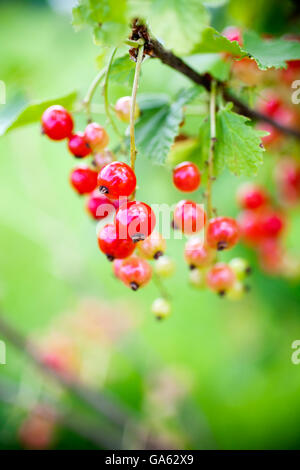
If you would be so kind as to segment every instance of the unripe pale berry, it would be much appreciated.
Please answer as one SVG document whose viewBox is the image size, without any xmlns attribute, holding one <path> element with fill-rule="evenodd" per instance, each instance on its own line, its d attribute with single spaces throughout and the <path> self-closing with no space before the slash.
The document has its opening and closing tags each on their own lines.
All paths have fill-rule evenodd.
<svg viewBox="0 0 300 470">
<path fill-rule="evenodd" d="M 143 240 L 149 236 L 154 230 L 156 222 L 156 218 L 154 213 L 150 206 L 145 203 L 136 201 L 132 201 L 125 204 L 122 204 L 116 213 L 115 218 L 115 222 L 118 234 L 120 238 L 129 238 L 136 242 Z"/>
<path fill-rule="evenodd" d="M 86 202 L 86 208 L 89 214 L 96 220 L 100 220 L 106 217 L 116 209 L 112 201 L 104 195 L 99 193 L 96 189 L 92 194 L 90 194 Z"/>
<path fill-rule="evenodd" d="M 201 205 L 189 200 L 183 200 L 178 202 L 174 210 L 174 227 L 180 230 L 184 233 L 189 235 L 194 234 L 202 230 L 205 224 L 206 220 L 206 215 L 205 211 Z"/>
<path fill-rule="evenodd" d="M 108 145 L 109 141 L 109 137 L 105 129 L 97 123 L 93 122 L 88 124 L 85 130 L 84 135 L 86 141 L 94 152 L 99 152 L 101 151 Z"/>
<path fill-rule="evenodd" d="M 189 281 L 192 286 L 198 288 L 198 289 L 202 289 L 204 288 L 206 284 L 205 275 L 204 271 L 197 268 L 193 269 L 189 272 Z"/>
<path fill-rule="evenodd" d="M 235 281 L 233 285 L 226 293 L 226 297 L 228 300 L 237 301 L 243 298 L 246 292 L 246 289 L 243 283 L 239 281 Z"/>
<path fill-rule="evenodd" d="M 211 249 L 210 247 L 206 245 L 202 239 L 198 237 L 191 237 L 187 242 L 185 246 L 184 253 L 185 260 L 192 270 L 195 267 L 204 267 L 210 265 L 213 261 L 215 257 L 215 250 Z"/>
<path fill-rule="evenodd" d="M 268 197 L 266 193 L 262 188 L 257 185 L 250 183 L 245 183 L 239 187 L 237 194 L 237 200 L 241 208 L 246 209 L 254 210 L 262 207 L 268 202 Z"/>
<path fill-rule="evenodd" d="M 238 225 L 235 219 L 227 217 L 217 217 L 210 220 L 208 224 L 207 231 L 207 242 L 210 247 L 220 251 L 232 248 L 239 240 L 239 230 Z"/>
<path fill-rule="evenodd" d="M 95 153 L 93 156 L 93 162 L 92 162 L 98 172 L 105 166 L 111 163 L 116 160 L 114 153 L 107 149 L 104 149 L 103 151 Z"/>
<path fill-rule="evenodd" d="M 140 256 L 144 257 L 148 259 L 157 259 L 165 253 L 166 247 L 166 241 L 159 232 L 154 231 L 151 235 L 144 240 L 138 243 L 137 246 Z"/>
<path fill-rule="evenodd" d="M 227 264 L 223 263 L 217 263 L 207 272 L 206 277 L 207 286 L 213 291 L 217 292 L 222 297 L 233 285 L 236 279 L 235 275 L 233 271 Z"/>
<path fill-rule="evenodd" d="M 173 171 L 173 182 L 176 188 L 184 192 L 192 192 L 198 189 L 201 181 L 201 176 L 200 172 L 198 168 L 194 163 L 190 162 L 183 162 L 175 167 Z"/>
<path fill-rule="evenodd" d="M 118 269 L 118 276 L 121 281 L 130 288 L 135 291 L 144 286 L 150 281 L 152 275 L 152 271 L 151 267 L 148 262 L 144 259 L 140 258 L 136 256 L 132 256 L 124 260 L 123 261 Z"/>
<path fill-rule="evenodd" d="M 136 177 L 133 171 L 130 166 L 123 162 L 115 161 L 103 167 L 98 176 L 98 183 L 100 191 L 104 193 L 109 197 L 113 199 L 117 199 L 122 196 L 127 197 L 131 195 L 134 191 L 136 187 Z"/>
<path fill-rule="evenodd" d="M 100 249 L 107 257 L 109 261 L 113 261 L 115 259 L 122 259 L 126 258 L 132 254 L 135 248 L 135 246 L 131 239 L 121 239 L 117 236 L 116 229 L 114 224 L 107 224 L 102 228 L 98 234 L 98 245 Z"/>
<path fill-rule="evenodd" d="M 82 133 L 76 133 L 78 134 L 73 134 L 69 139 L 68 143 L 68 147 L 71 153 L 77 158 L 83 158 L 87 156 L 91 153 L 91 149 L 84 136 Z"/>
<path fill-rule="evenodd" d="M 154 267 L 156 274 L 160 276 L 165 278 L 169 277 L 173 275 L 175 271 L 175 264 L 173 260 L 167 256 L 160 256 L 155 262 Z"/>
<path fill-rule="evenodd" d="M 53 140 L 59 141 L 70 137 L 72 133 L 73 127 L 73 120 L 70 114 L 66 109 L 59 105 L 54 105 L 45 110 L 43 114 L 41 119 L 42 123 L 42 129 L 43 133 Z"/>
<path fill-rule="evenodd" d="M 125 96 L 120 98 L 119 98 L 115 106 L 115 111 L 119 119 L 123 121 L 124 122 L 129 123 L 130 119 L 131 98 L 130 96 Z M 134 119 L 138 118 L 140 114 L 140 112 L 137 102 L 135 105 Z"/>
<path fill-rule="evenodd" d="M 171 306 L 170 302 L 163 298 L 156 298 L 152 304 L 151 309 L 152 313 L 154 314 L 156 318 L 160 320 L 161 319 L 167 318 L 171 313 Z"/>
<path fill-rule="evenodd" d="M 237 257 L 232 259 L 231 259 L 228 264 L 231 267 L 235 274 L 237 279 L 241 281 L 245 279 L 250 273 L 251 275 L 251 268 L 247 260 L 243 258 Z"/>
<path fill-rule="evenodd" d="M 91 169 L 87 166 L 81 166 L 73 169 L 70 175 L 70 182 L 74 189 L 80 194 L 87 194 L 92 192 L 96 188 L 97 182 L 97 172 Z"/>
</svg>

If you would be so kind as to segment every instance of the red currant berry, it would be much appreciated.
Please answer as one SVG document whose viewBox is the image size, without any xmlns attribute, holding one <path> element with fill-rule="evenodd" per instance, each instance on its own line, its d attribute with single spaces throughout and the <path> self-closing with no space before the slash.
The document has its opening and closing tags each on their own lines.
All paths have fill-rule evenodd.
<svg viewBox="0 0 300 470">
<path fill-rule="evenodd" d="M 126 96 L 119 98 L 115 106 L 115 111 L 119 119 L 125 122 L 129 123 L 130 119 L 131 100 L 131 96 Z M 140 116 L 140 112 L 139 108 L 136 102 L 135 108 L 134 119 L 136 119 Z"/>
<path fill-rule="evenodd" d="M 115 220 L 117 231 L 120 238 L 128 238 L 136 242 L 146 239 L 154 230 L 156 222 L 156 218 L 154 213 L 150 206 L 142 202 L 132 201 L 126 204 L 122 204 L 116 213 Z"/>
<path fill-rule="evenodd" d="M 241 212 L 238 218 L 238 222 L 241 235 L 244 242 L 250 246 L 255 245 L 262 240 L 263 236 L 261 222 L 261 213 L 247 210 L 242 212 Z"/>
<path fill-rule="evenodd" d="M 91 169 L 87 166 L 76 167 L 76 168 L 72 170 L 70 177 L 70 182 L 74 189 L 80 194 L 87 194 L 91 192 L 96 188 L 97 184 L 97 172 Z"/>
<path fill-rule="evenodd" d="M 299 78 L 300 68 L 300 60 L 296 60 L 292 61 L 288 61 L 288 68 L 281 71 L 281 76 L 284 81 L 287 85 L 289 85 L 295 80 Z"/>
<path fill-rule="evenodd" d="M 263 271 L 270 275 L 276 275 L 281 274 L 283 266 L 284 260 L 284 253 L 282 247 L 278 242 L 278 239 L 270 238 L 271 239 L 266 239 L 261 242 L 258 246 L 259 263 Z"/>
<path fill-rule="evenodd" d="M 130 257 L 122 262 L 118 270 L 119 277 L 123 283 L 135 291 L 144 286 L 150 281 L 152 275 L 152 271 L 151 267 L 146 260 L 138 257 Z"/>
<path fill-rule="evenodd" d="M 186 261 L 190 267 L 190 269 L 199 268 L 205 267 L 211 265 L 215 257 L 215 251 L 211 249 L 211 248 L 204 244 L 204 241 L 197 237 L 193 237 L 188 240 L 185 246 L 184 255 Z"/>
<path fill-rule="evenodd" d="M 96 123 L 91 123 L 87 125 L 87 126 L 84 133 L 84 137 L 86 141 L 89 145 L 92 150 L 95 151 L 101 151 L 108 145 L 109 141 L 109 137 L 106 131 L 103 127 Z"/>
<path fill-rule="evenodd" d="M 217 263 L 207 272 L 206 279 L 207 286 L 212 290 L 222 296 L 232 287 L 236 279 L 233 271 L 227 264 L 223 263 Z"/>
<path fill-rule="evenodd" d="M 217 217 L 210 220 L 208 224 L 207 231 L 207 242 L 210 247 L 219 250 L 223 250 L 232 248 L 239 240 L 239 229 L 236 220 L 228 217 Z"/>
<path fill-rule="evenodd" d="M 120 279 L 120 268 L 122 264 L 123 260 L 124 259 L 115 259 L 113 262 L 113 272 L 116 278 L 119 279 Z"/>
<path fill-rule="evenodd" d="M 98 172 L 105 166 L 111 163 L 116 160 L 115 156 L 112 152 L 107 149 L 106 149 L 102 151 L 94 154 L 93 163 Z"/>
<path fill-rule="evenodd" d="M 265 97 L 261 99 L 259 103 L 258 104 L 258 108 L 260 112 L 268 116 L 273 117 L 274 113 L 281 107 L 282 103 L 278 96 L 271 91 L 267 91 Z"/>
<path fill-rule="evenodd" d="M 274 120 L 278 122 L 280 124 L 287 127 L 293 127 L 297 125 L 298 118 L 297 113 L 293 111 L 293 110 L 286 107 L 281 106 L 274 112 L 273 116 Z"/>
<path fill-rule="evenodd" d="M 242 39 L 242 35 L 241 31 L 238 27 L 232 26 L 228 26 L 228 27 L 224 29 L 222 34 L 230 41 L 236 41 L 238 42 L 241 47 L 243 42 Z"/>
<path fill-rule="evenodd" d="M 101 192 L 106 194 L 113 199 L 117 199 L 122 196 L 129 197 L 134 191 L 136 187 L 136 177 L 133 171 L 130 166 L 122 162 L 117 161 L 109 164 L 102 168 L 98 176 L 98 182 L 99 188 Z"/>
<path fill-rule="evenodd" d="M 275 169 L 275 178 L 278 185 L 281 198 L 285 203 L 292 204 L 299 202 L 300 198 L 300 167 L 299 162 L 292 158 L 287 157 L 285 158 L 281 158 Z"/>
<path fill-rule="evenodd" d="M 132 254 L 135 248 L 135 246 L 131 239 L 121 239 L 117 236 L 115 224 L 107 224 L 102 228 L 98 234 L 98 245 L 100 249 L 107 257 L 109 261 L 113 261 L 115 259 L 121 259 L 126 258 Z"/>
<path fill-rule="evenodd" d="M 165 253 L 166 247 L 166 241 L 159 232 L 154 231 L 152 234 L 143 241 L 139 242 L 137 246 L 140 255 L 148 259 L 157 259 Z"/>
<path fill-rule="evenodd" d="M 180 200 L 177 204 L 174 210 L 174 227 L 180 230 L 186 234 L 193 234 L 198 232 L 203 229 L 206 222 L 206 215 L 205 211 L 202 206 L 192 201 L 188 200 Z"/>
<path fill-rule="evenodd" d="M 55 425 L 54 420 L 52 415 L 51 417 L 49 411 L 43 415 L 41 408 L 38 412 L 32 412 L 21 425 L 19 432 L 19 438 L 21 443 L 24 448 L 31 450 L 42 450 L 49 449 L 53 443 L 55 431 Z"/>
<path fill-rule="evenodd" d="M 111 200 L 104 195 L 99 193 L 96 189 L 88 198 L 86 204 L 86 208 L 89 214 L 96 220 L 100 220 L 106 217 L 115 210 L 115 207 Z"/>
<path fill-rule="evenodd" d="M 68 147 L 71 153 L 77 158 L 83 158 L 87 156 L 91 153 L 91 149 L 84 137 L 83 133 L 79 133 L 71 136 L 68 142 Z"/>
<path fill-rule="evenodd" d="M 41 121 L 42 121 L 42 130 L 50 139 L 58 141 L 70 137 L 72 133 L 73 127 L 73 120 L 70 114 L 66 109 L 59 105 L 55 105 L 50 107 L 44 111 Z"/>
<path fill-rule="evenodd" d="M 250 183 L 246 183 L 239 187 L 237 194 L 237 199 L 240 206 L 244 209 L 248 209 L 252 210 L 260 208 L 265 205 L 268 199 L 266 192 L 260 187 L 254 184 Z"/>
<path fill-rule="evenodd" d="M 198 189 L 201 181 L 201 176 L 200 172 L 198 168 L 194 163 L 188 162 L 183 162 L 175 167 L 173 171 L 173 182 L 176 188 L 184 192 L 192 192 Z"/>
<path fill-rule="evenodd" d="M 284 227 L 284 223 L 282 215 L 272 210 L 263 213 L 261 217 L 261 228 L 263 236 L 267 238 L 278 237 L 282 232 Z"/>
</svg>

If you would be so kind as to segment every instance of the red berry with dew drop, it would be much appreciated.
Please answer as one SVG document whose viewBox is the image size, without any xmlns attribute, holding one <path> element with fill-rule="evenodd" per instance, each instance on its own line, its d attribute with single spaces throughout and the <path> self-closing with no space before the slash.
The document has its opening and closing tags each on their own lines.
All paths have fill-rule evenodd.
<svg viewBox="0 0 300 470">
<path fill-rule="evenodd" d="M 100 249 L 107 257 L 109 261 L 113 261 L 115 259 L 123 259 L 128 257 L 134 252 L 135 246 L 131 239 L 126 238 L 122 239 L 117 236 L 116 228 L 114 224 L 107 224 L 102 228 L 98 234 L 98 245 Z"/>
<path fill-rule="evenodd" d="M 120 206 L 115 216 L 115 222 L 118 235 L 122 238 L 124 237 L 131 239 L 136 242 L 146 239 L 154 230 L 156 222 L 156 218 L 154 213 L 150 206 L 143 202 L 136 201 L 132 201 Z"/>
<path fill-rule="evenodd" d="M 74 134 L 69 138 L 68 145 L 69 151 L 77 158 L 83 158 L 87 156 L 91 153 L 91 149 L 84 136 L 82 133 L 76 133 L 78 134 Z"/>
<path fill-rule="evenodd" d="M 87 194 L 92 192 L 96 188 L 97 184 L 97 172 L 91 169 L 87 166 L 80 166 L 82 167 L 77 167 L 73 169 L 70 175 L 70 182 L 73 188 L 80 194 Z"/>
<path fill-rule="evenodd" d="M 42 123 L 42 129 L 43 133 L 53 140 L 58 141 L 68 138 L 71 136 L 74 124 L 73 125 L 73 120 L 71 115 L 66 109 L 59 105 L 54 105 L 45 110 L 43 114 L 41 119 Z"/>
<path fill-rule="evenodd" d="M 197 190 L 201 182 L 201 176 L 200 172 L 198 168 L 194 163 L 190 162 L 183 162 L 175 167 L 173 170 L 173 182 L 176 188 L 184 192 L 192 192 Z"/>
<path fill-rule="evenodd" d="M 117 161 L 109 164 L 103 167 L 98 176 L 98 185 L 101 192 L 105 194 L 112 199 L 117 199 L 122 196 L 128 197 L 135 191 L 136 185 L 136 177 L 134 172 L 128 164 L 121 162 Z"/>
<path fill-rule="evenodd" d="M 238 241 L 240 237 L 238 224 L 235 219 L 228 217 L 217 217 L 210 220 L 208 224 L 207 231 L 207 244 L 212 248 L 218 250 L 226 250 L 232 248 Z"/>
<path fill-rule="evenodd" d="M 181 230 L 184 234 L 194 234 L 202 230 L 205 225 L 206 221 L 206 213 L 202 206 L 193 201 L 189 200 L 180 200 L 177 204 L 174 210 L 174 215 L 173 220 L 174 228 Z"/>
<path fill-rule="evenodd" d="M 148 262 L 144 259 L 135 256 L 127 259 L 123 261 L 120 265 L 118 269 L 118 276 L 123 283 L 135 291 L 144 286 L 150 281 L 152 275 L 152 271 L 151 267 Z"/>
</svg>

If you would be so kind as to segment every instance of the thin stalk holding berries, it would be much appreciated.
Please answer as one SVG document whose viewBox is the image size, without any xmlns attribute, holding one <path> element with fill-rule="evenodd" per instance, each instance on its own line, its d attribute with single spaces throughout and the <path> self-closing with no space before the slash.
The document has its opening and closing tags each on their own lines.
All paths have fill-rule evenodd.
<svg viewBox="0 0 300 470">
<path fill-rule="evenodd" d="M 138 47 L 138 52 L 137 56 L 135 73 L 132 91 L 131 101 L 130 116 L 130 155 L 131 167 L 134 172 L 135 166 L 136 155 L 135 138 L 134 124 L 135 118 L 136 98 L 139 78 L 144 51 L 144 44 Z"/>
<path fill-rule="evenodd" d="M 208 169 L 207 192 L 207 212 L 208 220 L 212 218 L 213 213 L 212 198 L 212 186 L 214 178 L 213 174 L 214 168 L 214 152 L 216 140 L 216 83 L 213 79 L 211 86 L 210 101 L 210 142 L 208 164 Z"/>
<path fill-rule="evenodd" d="M 106 68 L 104 68 L 97 74 L 90 86 L 86 95 L 86 96 L 83 101 L 83 105 L 87 114 L 88 122 L 92 122 L 91 109 L 91 103 L 96 90 L 99 84 L 100 84 L 106 73 Z"/>
<path fill-rule="evenodd" d="M 117 50 L 117 48 L 114 48 L 110 56 L 106 70 L 105 75 L 105 79 L 103 87 L 103 91 L 105 108 L 105 112 L 108 119 L 111 125 L 116 133 L 120 138 L 123 142 L 123 137 L 111 116 L 110 109 L 110 105 L 108 99 L 108 88 L 109 76 L 111 69 L 112 63 Z"/>
</svg>

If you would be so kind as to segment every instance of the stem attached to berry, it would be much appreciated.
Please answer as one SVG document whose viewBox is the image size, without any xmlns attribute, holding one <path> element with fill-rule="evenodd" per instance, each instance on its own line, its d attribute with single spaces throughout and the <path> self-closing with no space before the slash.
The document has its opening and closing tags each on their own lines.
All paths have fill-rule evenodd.
<svg viewBox="0 0 300 470">
<path fill-rule="evenodd" d="M 167 300 L 170 300 L 170 296 L 165 287 L 160 276 L 157 273 L 153 272 L 152 275 L 152 279 L 160 293 L 161 297 Z"/>
<path fill-rule="evenodd" d="M 108 99 L 108 86 L 109 76 L 111 69 L 112 63 L 117 50 L 117 48 L 114 48 L 110 56 L 106 70 L 105 75 L 105 79 L 103 87 L 103 91 L 105 107 L 105 112 L 110 123 L 116 133 L 121 139 L 123 142 L 123 137 L 112 118 L 110 111 L 110 105 Z"/>
<path fill-rule="evenodd" d="M 89 123 L 90 122 L 92 122 L 91 111 L 91 102 L 98 86 L 104 77 L 106 73 L 106 68 L 105 68 L 100 71 L 99 72 L 94 79 L 89 88 L 85 98 L 83 102 L 87 115 Z"/>
<path fill-rule="evenodd" d="M 214 179 L 213 172 L 213 167 L 214 151 L 216 140 L 216 82 L 213 80 L 211 84 L 210 103 L 210 143 L 208 163 L 208 169 L 207 192 L 207 212 L 208 220 L 211 219 L 213 213 L 212 198 L 212 184 Z"/>
<path fill-rule="evenodd" d="M 143 60 L 144 48 L 144 44 L 138 47 L 138 52 L 137 56 L 135 73 L 132 91 L 131 103 L 130 116 L 130 153 L 131 167 L 134 172 L 135 169 L 136 152 L 135 141 L 134 127 L 135 115 L 136 99 L 137 91 L 142 60 Z"/>
</svg>

